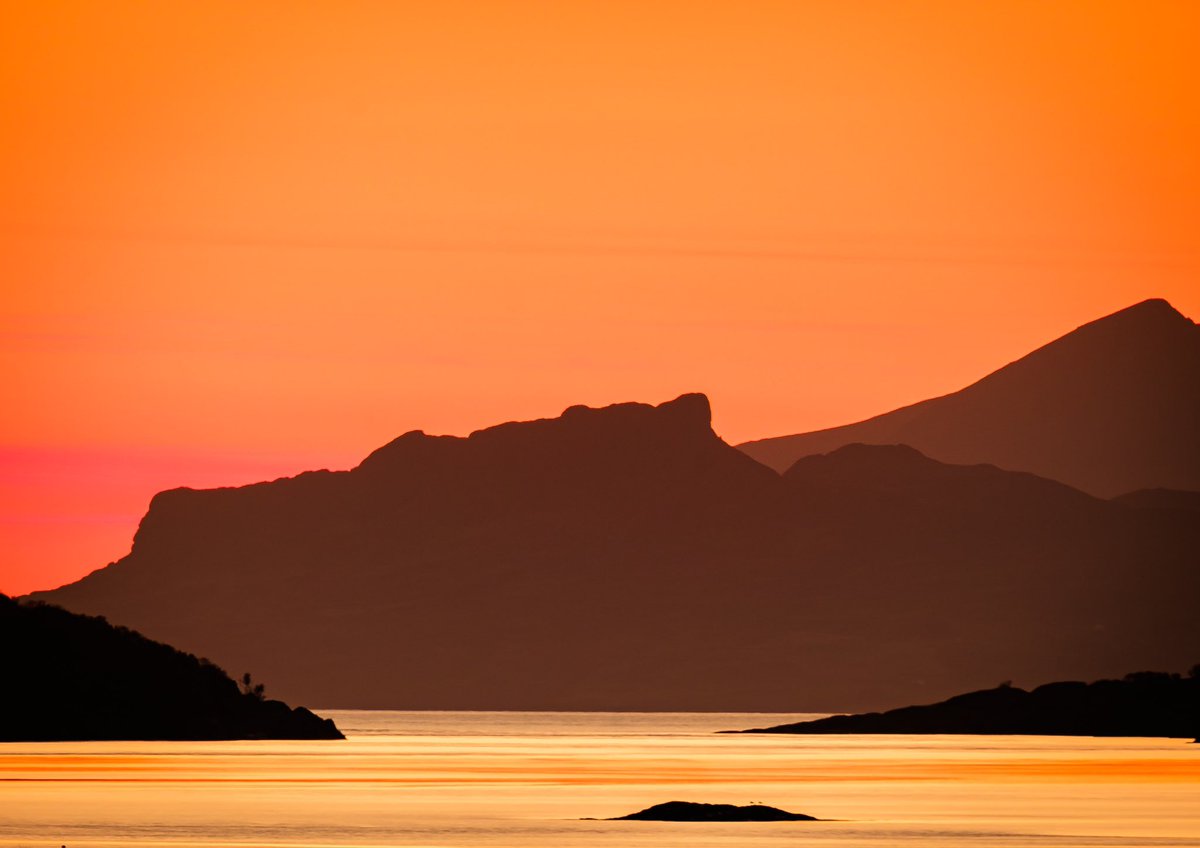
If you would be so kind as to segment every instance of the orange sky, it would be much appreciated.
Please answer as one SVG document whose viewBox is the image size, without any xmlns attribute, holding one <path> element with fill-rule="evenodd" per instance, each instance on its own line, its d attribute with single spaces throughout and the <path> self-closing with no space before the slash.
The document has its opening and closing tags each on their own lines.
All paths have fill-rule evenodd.
<svg viewBox="0 0 1200 848">
<path fill-rule="evenodd" d="M 457 434 L 505 420 L 554 415 L 570 404 L 664 400 L 695 389 L 711 395 L 717 431 L 732 442 L 843 423 L 959 387 L 1077 325 L 1152 295 L 1200 319 L 1200 68 L 1195 49 L 1200 3 L 956 2 L 289 2 L 125 3 L 6 3 L 0 34 L 0 376 L 5 402 L 0 422 L 0 591 L 54 587 L 122 555 L 152 493 L 176 485 L 236 484 L 317 467 L 346 467 L 405 429 Z"/>
</svg>

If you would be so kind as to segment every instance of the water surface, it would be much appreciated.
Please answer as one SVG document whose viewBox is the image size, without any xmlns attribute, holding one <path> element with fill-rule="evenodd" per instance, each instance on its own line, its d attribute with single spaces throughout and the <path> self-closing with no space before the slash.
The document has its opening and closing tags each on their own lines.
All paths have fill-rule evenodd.
<svg viewBox="0 0 1200 848">
<path fill-rule="evenodd" d="M 177 743 L 153 742 L 0 744 L 0 846 L 297 846 L 483 846 L 520 848 L 646 846 L 1017 846 L 1200 846 L 1200 747 L 1185 740 L 934 736 L 729 736 L 712 731 L 796 721 L 802 716 L 750 714 L 462 713 L 327 711 L 350 738 L 344 741 Z M 749 824 L 649 823 L 581 820 L 617 816 L 668 800 L 745 804 L 758 801 L 832 821 Z"/>
</svg>

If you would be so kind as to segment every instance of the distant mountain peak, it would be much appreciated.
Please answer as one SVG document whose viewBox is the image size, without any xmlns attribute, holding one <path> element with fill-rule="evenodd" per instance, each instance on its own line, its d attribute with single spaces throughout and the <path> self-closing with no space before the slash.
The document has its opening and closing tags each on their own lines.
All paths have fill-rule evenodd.
<svg viewBox="0 0 1200 848">
<path fill-rule="evenodd" d="M 1152 298 L 1084 324 L 953 393 L 919 402 L 845 426 L 747 443 L 738 447 L 754 458 L 782 472 L 802 457 L 827 453 L 852 442 L 911 445 L 932 459 L 957 464 L 991 464 L 1005 469 L 1025 471 L 1065 483 L 1102 498 L 1140 489 L 1165 488 L 1200 491 L 1200 444 L 1194 437 L 1200 425 L 1200 327 L 1162 298 Z"/>
<path fill-rule="evenodd" d="M 1033 374 L 1035 380 L 1051 379 L 1050 370 L 1057 371 L 1063 387 L 1097 377 L 1123 361 L 1140 360 L 1148 371 L 1186 367 L 1200 355 L 1200 328 L 1163 298 L 1146 300 L 1086 323 L 984 377 L 958 394 L 969 393 L 979 386 L 998 379 L 1009 379 L 1018 374 Z"/>
<path fill-rule="evenodd" d="M 1149 298 L 1110 315 L 1110 318 L 1125 314 L 1163 315 L 1170 316 L 1174 319 L 1181 319 L 1188 320 L 1164 298 Z"/>
<path fill-rule="evenodd" d="M 1082 325 L 1073 332 L 1050 344 L 1069 339 L 1077 333 L 1089 333 L 1093 331 L 1133 332 L 1137 333 L 1161 330 L 1172 332 L 1193 330 L 1196 326 L 1194 322 L 1174 308 L 1167 300 L 1153 297 Z"/>
</svg>

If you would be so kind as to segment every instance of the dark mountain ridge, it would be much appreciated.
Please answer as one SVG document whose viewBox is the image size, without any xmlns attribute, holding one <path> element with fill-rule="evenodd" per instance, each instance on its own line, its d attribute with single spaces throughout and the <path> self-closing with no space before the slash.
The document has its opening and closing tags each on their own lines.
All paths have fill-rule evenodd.
<svg viewBox="0 0 1200 848">
<path fill-rule="evenodd" d="M 738 446 L 750 456 L 782 472 L 803 456 L 826 453 L 850 443 L 911 445 L 933 459 L 958 464 L 989 463 L 1058 480 L 1101 497 L 1112 497 L 1137 490 L 1158 488 L 1200 490 L 1200 358 L 1200 328 L 1165 301 L 1154 298 L 1086 324 L 955 393 L 917 403 L 858 423 L 814 432 L 753 441 Z"/>
<path fill-rule="evenodd" d="M 1181 664 L 1197 654 L 1200 631 L 1189 603 L 1200 583 L 1195 565 L 1200 533 L 1189 512 L 1125 508 L 1039 478 L 992 468 L 946 466 L 901 446 L 854 446 L 798 463 L 782 477 L 721 441 L 711 429 L 707 398 L 686 394 L 667 404 L 568 409 L 560 418 L 502 425 L 461 438 L 406 433 L 347 472 L 317 472 L 236 489 L 175 490 L 155 496 L 128 556 L 72 585 L 35 596 L 112 619 L 233 666 L 258 669 L 289 697 L 330 706 L 431 709 L 568 709 L 829 710 L 941 696 L 1005 676 L 1104 676 L 1131 665 Z"/>
</svg>

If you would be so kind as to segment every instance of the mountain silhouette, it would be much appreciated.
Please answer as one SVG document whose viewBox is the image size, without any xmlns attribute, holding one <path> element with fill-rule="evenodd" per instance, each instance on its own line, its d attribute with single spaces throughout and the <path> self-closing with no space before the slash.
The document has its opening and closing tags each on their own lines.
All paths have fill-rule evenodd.
<svg viewBox="0 0 1200 848">
<path fill-rule="evenodd" d="M 263 699 L 261 687 L 253 687 L 247 675 L 245 692 L 216 665 L 95 617 L 84 616 L 45 604 L 20 604 L 0 594 L 0 648 L 3 652 L 3 672 L 8 679 L 4 698 L 0 699 L 0 741 L 284 739 L 343 739 L 332 720 L 322 719 L 303 708 L 292 709 L 280 701 Z"/>
<path fill-rule="evenodd" d="M 1162 300 L 1149 300 L 1085 325 L 955 393 L 925 401 L 854 424 L 808 433 L 753 441 L 739 446 L 745 453 L 782 472 L 803 456 L 826 453 L 849 443 L 907 444 L 940 461 L 969 464 L 989 463 L 1058 480 L 1104 498 L 1144 489 L 1200 490 L 1200 350 L 1200 328 Z"/>
<path fill-rule="evenodd" d="M 1132 666 L 1184 664 L 1197 655 L 1200 626 L 1194 612 L 1200 530 L 1191 511 L 1134 508 L 1098 499 L 1034 475 L 938 463 L 907 447 L 857 445 L 801 461 L 782 476 L 722 441 L 712 432 L 708 399 L 694 394 L 657 406 L 570 407 L 560 418 L 500 425 L 462 438 L 408 433 L 373 453 L 351 472 L 322 471 L 234 489 L 168 491 L 155 496 L 127 556 L 75 583 L 37 596 L 80 612 L 98 613 L 231 667 L 257 669 L 286 697 L 329 707 L 443 709 L 842 710 L 931 699 L 1010 677 L 1106 676 Z"/>
</svg>

